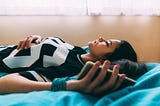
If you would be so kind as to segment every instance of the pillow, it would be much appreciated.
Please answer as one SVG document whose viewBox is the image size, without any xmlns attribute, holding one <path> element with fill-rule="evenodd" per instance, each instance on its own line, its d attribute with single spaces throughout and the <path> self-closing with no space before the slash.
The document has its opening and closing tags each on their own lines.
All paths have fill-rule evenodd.
<svg viewBox="0 0 160 106">
<path fill-rule="evenodd" d="M 142 75 L 147 72 L 147 67 L 145 63 L 143 62 L 134 62 L 127 59 L 123 59 L 119 60 L 111 62 L 110 69 L 113 69 L 113 67 L 115 64 L 119 64 L 120 66 L 119 73 L 123 73 L 127 75 L 125 76 L 132 78 L 132 79 L 136 79 L 140 77 Z"/>
</svg>

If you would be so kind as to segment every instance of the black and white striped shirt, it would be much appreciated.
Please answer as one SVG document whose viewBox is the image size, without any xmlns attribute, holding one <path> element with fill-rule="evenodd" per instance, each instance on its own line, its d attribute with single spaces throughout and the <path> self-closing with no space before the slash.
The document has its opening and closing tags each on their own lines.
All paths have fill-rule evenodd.
<svg viewBox="0 0 160 106">
<path fill-rule="evenodd" d="M 32 80 L 43 81 L 50 81 L 58 77 L 72 76 L 78 74 L 83 66 L 83 62 L 80 55 L 86 52 L 82 49 L 82 48 L 68 44 L 61 39 L 56 37 L 49 37 L 44 39 L 43 39 L 41 43 L 36 45 L 32 45 L 30 48 L 22 50 L 18 50 L 17 51 L 16 46 L 6 46 L 0 47 L 0 71 L 3 72 L 12 73 L 19 72 L 21 75 L 26 77 Z"/>
</svg>

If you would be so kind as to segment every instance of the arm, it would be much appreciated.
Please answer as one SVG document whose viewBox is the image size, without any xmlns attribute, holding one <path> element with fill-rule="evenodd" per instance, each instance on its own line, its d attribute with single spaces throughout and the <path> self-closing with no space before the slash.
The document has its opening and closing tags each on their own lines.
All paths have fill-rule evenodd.
<svg viewBox="0 0 160 106">
<path fill-rule="evenodd" d="M 22 49 L 29 48 L 31 45 L 31 43 L 39 44 L 42 40 L 43 38 L 39 35 L 31 35 L 26 38 L 26 39 L 19 41 L 17 48 L 17 50 Z"/>
<path fill-rule="evenodd" d="M 106 70 L 109 64 L 110 63 L 106 62 L 103 65 L 103 67 L 99 75 L 93 81 L 91 80 L 95 73 L 95 72 L 98 68 L 100 64 L 99 62 L 96 62 L 84 78 L 80 80 L 75 80 L 67 81 L 66 84 L 66 90 L 69 90 L 82 92 L 95 95 L 100 95 L 105 93 L 108 92 L 116 90 L 120 85 L 123 80 L 124 76 L 124 75 L 121 76 L 117 82 L 116 80 L 118 72 L 118 66 L 116 65 L 113 70 L 113 73 L 111 77 L 107 82 L 100 86 L 99 85 L 103 80 L 106 74 L 106 71 L 103 70 Z M 13 74 L 10 74 L 0 78 L 0 94 L 10 93 L 27 92 L 34 91 L 47 90 L 51 90 L 51 86 L 55 86 L 51 84 L 53 83 L 51 82 L 39 82 L 30 80 L 21 76 L 17 73 Z"/>
<path fill-rule="evenodd" d="M 9 74 L 5 76 L 0 78 L 0 94 L 16 93 L 25 92 L 37 91 L 46 90 L 50 90 L 51 88 L 52 83 L 50 82 L 43 82 L 33 81 L 26 78 L 22 76 L 17 73 L 13 73 L 15 74 Z"/>
</svg>

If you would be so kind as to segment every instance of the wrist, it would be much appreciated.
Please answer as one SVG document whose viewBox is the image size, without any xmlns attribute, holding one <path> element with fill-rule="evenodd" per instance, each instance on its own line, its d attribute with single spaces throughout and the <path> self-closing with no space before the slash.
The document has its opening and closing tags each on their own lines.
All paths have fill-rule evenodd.
<svg viewBox="0 0 160 106">
<path fill-rule="evenodd" d="M 74 91 L 78 91 L 79 90 L 77 81 L 75 80 L 68 80 L 70 81 L 66 81 L 66 90 L 72 91 L 70 90 Z"/>
<path fill-rule="evenodd" d="M 66 82 L 68 78 L 69 77 L 64 77 L 66 78 L 55 78 L 52 82 L 51 90 L 54 91 L 65 91 L 66 89 Z"/>
</svg>

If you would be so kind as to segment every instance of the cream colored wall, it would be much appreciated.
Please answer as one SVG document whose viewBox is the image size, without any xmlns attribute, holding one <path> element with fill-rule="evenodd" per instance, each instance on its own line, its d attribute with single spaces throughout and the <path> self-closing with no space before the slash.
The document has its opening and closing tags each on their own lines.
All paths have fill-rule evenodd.
<svg viewBox="0 0 160 106">
<path fill-rule="evenodd" d="M 93 16 L 95 17 L 87 16 L 0 16 L 0 44 L 17 44 L 18 40 L 23 39 L 28 35 L 35 34 L 39 34 L 43 36 L 43 37 L 48 36 L 58 36 L 71 43 L 75 45 L 77 45 L 82 46 L 87 44 L 87 41 L 92 40 L 98 38 L 98 35 L 102 35 L 106 39 L 110 38 L 123 39 L 128 40 L 134 47 L 137 52 L 139 59 L 139 60 L 143 61 L 160 62 L 160 17 L 135 16 Z"/>
</svg>

